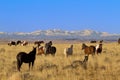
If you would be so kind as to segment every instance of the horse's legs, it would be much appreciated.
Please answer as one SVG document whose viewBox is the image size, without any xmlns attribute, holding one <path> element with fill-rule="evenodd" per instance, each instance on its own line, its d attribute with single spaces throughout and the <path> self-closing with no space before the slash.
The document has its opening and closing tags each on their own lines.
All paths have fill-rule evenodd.
<svg viewBox="0 0 120 80">
<path fill-rule="evenodd" d="M 95 52 L 93 52 L 92 55 L 93 57 L 95 54 Z"/>
<path fill-rule="evenodd" d="M 29 69 L 30 71 L 31 62 L 29 62 Z"/>
<path fill-rule="evenodd" d="M 34 60 L 32 63 L 32 70 L 34 65 Z"/>
<path fill-rule="evenodd" d="M 97 56 L 99 54 L 97 51 Z"/>
<path fill-rule="evenodd" d="M 55 53 L 51 53 L 53 57 L 54 55 L 55 57 Z M 68 56 L 68 55 L 67 54 L 67 56 Z"/>
<path fill-rule="evenodd" d="M 90 55 L 86 56 L 85 55 L 83 62 L 87 62 L 88 60 L 88 56 Z"/>
<path fill-rule="evenodd" d="M 21 63 L 18 59 L 17 62 L 17 67 L 19 71 L 20 71 L 20 70 L 22 63 L 22 61 Z"/>
</svg>

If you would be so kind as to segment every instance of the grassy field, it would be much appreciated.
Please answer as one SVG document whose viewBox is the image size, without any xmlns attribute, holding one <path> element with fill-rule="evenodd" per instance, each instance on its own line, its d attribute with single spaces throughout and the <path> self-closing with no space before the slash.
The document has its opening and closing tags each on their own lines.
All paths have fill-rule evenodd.
<svg viewBox="0 0 120 80">
<path fill-rule="evenodd" d="M 33 44 L 29 44 L 28 46 L 11 46 L 11 47 L 6 44 L 0 44 L 0 80 L 120 80 L 120 45 L 119 45 L 115 42 L 111 43 L 103 43 L 103 51 L 101 55 L 89 56 L 89 59 L 87 63 L 85 64 L 81 64 L 78 62 L 83 61 L 84 57 L 84 53 L 81 49 L 81 44 L 83 43 L 77 43 L 73 44 L 74 48 L 74 50 L 73 55 L 66 58 L 63 53 L 64 48 L 70 46 L 70 44 L 63 44 L 57 43 L 53 45 L 56 46 L 57 49 L 56 56 L 54 57 L 50 55 L 46 56 L 42 55 L 43 56 L 37 55 L 36 56 L 35 64 L 33 70 L 30 70 L 29 72 L 28 65 L 29 64 L 23 64 L 21 68 L 21 72 L 19 72 L 17 71 L 16 58 L 16 54 L 17 56 L 18 52 L 25 51 L 23 52 L 28 52 L 32 50 Z M 86 42 L 87 45 L 91 45 L 91 44 Z M 94 44 L 92 45 L 97 45 L 95 44 Z"/>
</svg>

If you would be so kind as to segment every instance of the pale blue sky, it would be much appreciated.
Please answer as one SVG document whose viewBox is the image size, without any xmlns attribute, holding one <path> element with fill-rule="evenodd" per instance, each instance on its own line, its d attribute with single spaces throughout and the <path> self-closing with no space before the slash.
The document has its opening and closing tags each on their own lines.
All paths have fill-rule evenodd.
<svg viewBox="0 0 120 80">
<path fill-rule="evenodd" d="M 0 31 L 5 32 L 30 32 L 38 30 L 58 29 L 67 30 L 71 30 L 69 31 L 76 30 L 82 30 L 89 29 L 98 31 L 103 32 L 116 33 L 120 33 L 120 0 L 0 0 Z"/>
</svg>

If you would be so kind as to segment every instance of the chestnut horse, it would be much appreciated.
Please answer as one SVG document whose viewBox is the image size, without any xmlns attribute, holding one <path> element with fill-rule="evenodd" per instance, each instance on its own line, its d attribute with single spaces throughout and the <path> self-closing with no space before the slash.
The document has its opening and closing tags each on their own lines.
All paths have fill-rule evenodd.
<svg viewBox="0 0 120 80">
<path fill-rule="evenodd" d="M 96 46 L 87 46 L 87 45 L 83 43 L 82 46 L 82 51 L 84 48 L 84 51 L 85 55 L 89 56 L 90 54 L 95 55 L 96 48 L 94 47 Z"/>
<path fill-rule="evenodd" d="M 44 54 L 44 48 L 45 47 L 42 46 L 38 47 L 37 51 L 37 55 L 41 55 Z"/>
</svg>

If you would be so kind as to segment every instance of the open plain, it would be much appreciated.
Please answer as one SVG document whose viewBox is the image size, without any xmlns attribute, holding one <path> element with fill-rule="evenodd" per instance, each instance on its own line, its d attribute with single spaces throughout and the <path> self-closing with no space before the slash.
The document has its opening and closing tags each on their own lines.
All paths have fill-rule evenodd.
<svg viewBox="0 0 120 80">
<path fill-rule="evenodd" d="M 117 42 L 111 42 L 103 43 L 103 50 L 101 54 L 93 56 L 90 55 L 87 63 L 86 64 L 82 64 L 82 62 L 84 58 L 84 51 L 82 50 L 81 49 L 82 42 L 73 43 L 73 56 L 65 57 L 63 53 L 64 52 L 64 48 L 69 47 L 72 43 L 54 43 L 53 41 L 53 44 L 57 49 L 56 55 L 54 57 L 50 55 L 47 56 L 43 55 L 36 55 L 36 58 L 35 63 L 33 69 L 29 71 L 28 64 L 23 64 L 20 72 L 17 69 L 17 63 L 16 56 L 19 52 L 23 51 L 29 53 L 27 52 L 31 51 L 34 44 L 32 43 L 26 46 L 19 46 L 21 45 L 15 46 L 8 46 L 7 43 L 1 43 L 0 46 L 0 80 L 120 80 L 120 45 L 117 44 Z M 93 44 L 88 42 L 84 42 L 88 45 L 95 45 L 99 43 L 95 43 Z"/>
</svg>

